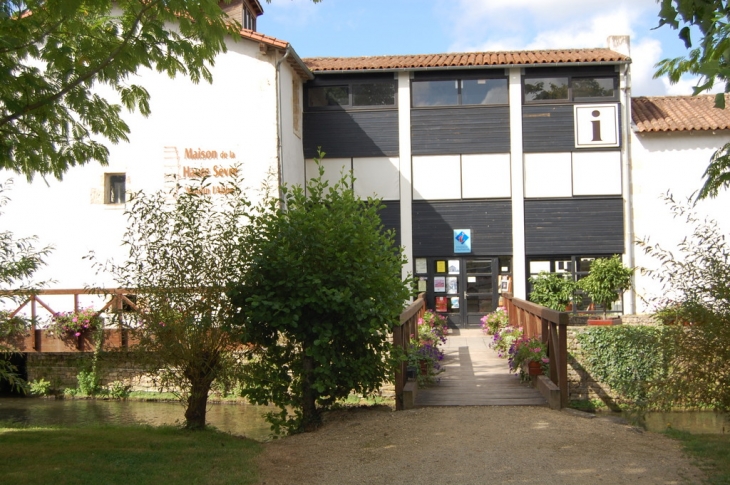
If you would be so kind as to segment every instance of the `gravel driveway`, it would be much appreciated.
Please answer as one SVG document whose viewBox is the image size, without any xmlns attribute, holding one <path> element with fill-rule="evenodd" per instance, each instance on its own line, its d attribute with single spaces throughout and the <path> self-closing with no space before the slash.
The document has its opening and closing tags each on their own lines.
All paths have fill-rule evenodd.
<svg viewBox="0 0 730 485">
<path fill-rule="evenodd" d="M 551 410 L 543 407 L 474 406 L 470 407 L 431 407 L 398 412 L 385 408 L 361 408 L 330 413 L 321 429 L 316 432 L 298 435 L 267 443 L 258 460 L 263 484 L 269 485 L 426 484 L 669 484 L 700 483 L 701 473 L 681 451 L 679 443 L 660 434 L 645 432 L 607 418 L 586 419 L 583 413 Z"/>
</svg>

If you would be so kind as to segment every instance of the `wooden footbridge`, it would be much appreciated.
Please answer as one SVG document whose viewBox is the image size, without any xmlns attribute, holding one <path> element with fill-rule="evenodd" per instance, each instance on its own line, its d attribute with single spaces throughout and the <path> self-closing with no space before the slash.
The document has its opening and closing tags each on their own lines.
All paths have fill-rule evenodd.
<svg viewBox="0 0 730 485">
<path fill-rule="evenodd" d="M 437 383 L 430 387 L 418 390 L 414 402 L 414 406 L 460 406 L 483 405 L 524 405 L 547 406 L 547 401 L 536 388 L 520 382 L 518 375 L 509 372 L 506 359 L 499 358 L 495 351 L 488 347 L 489 336 L 485 335 L 481 329 L 452 329 L 444 347 L 445 357 L 443 363 L 444 372 L 439 374 Z"/>
<path fill-rule="evenodd" d="M 550 375 L 532 378 L 532 386 L 522 383 L 516 375 L 509 372 L 507 361 L 501 358 L 488 346 L 489 336 L 483 334 L 481 329 L 451 329 L 445 347 L 444 372 L 439 375 L 439 382 L 429 387 L 419 390 L 414 380 L 408 381 L 406 363 L 402 364 L 396 375 L 396 409 L 426 406 L 515 405 L 547 405 L 555 409 L 567 406 L 568 400 L 567 365 L 567 335 L 568 313 L 558 312 L 504 294 L 510 323 L 523 329 L 523 334 L 528 337 L 538 337 L 547 344 L 550 361 Z M 395 329 L 393 337 L 395 345 L 407 349 L 409 338 L 417 333 L 417 322 L 426 310 L 422 294 L 401 316 L 401 326 Z"/>
</svg>

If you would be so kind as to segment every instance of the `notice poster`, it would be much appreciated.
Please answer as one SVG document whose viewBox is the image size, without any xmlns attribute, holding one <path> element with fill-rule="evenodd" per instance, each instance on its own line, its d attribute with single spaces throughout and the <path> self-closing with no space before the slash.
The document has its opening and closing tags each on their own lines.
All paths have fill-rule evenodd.
<svg viewBox="0 0 730 485">
<path fill-rule="evenodd" d="M 444 260 L 437 260 L 436 263 L 436 267 L 435 272 L 438 273 L 445 273 L 446 271 L 446 261 Z"/>
<path fill-rule="evenodd" d="M 458 292 L 458 278 L 456 277 L 447 277 L 446 279 L 446 283 L 447 293 L 450 294 L 457 294 Z"/>
<path fill-rule="evenodd" d="M 451 297 L 451 309 L 454 310 L 459 310 L 460 306 L 459 297 Z"/>
<path fill-rule="evenodd" d="M 458 275 L 460 271 L 460 260 L 449 260 L 448 263 L 448 269 L 449 274 L 456 274 Z"/>
<path fill-rule="evenodd" d="M 427 262 L 426 258 L 416 258 L 415 263 L 415 270 L 416 274 L 423 274 L 427 273 Z"/>
<path fill-rule="evenodd" d="M 427 290 L 427 278 L 423 277 L 420 277 L 418 281 L 418 292 L 426 292 Z"/>
<path fill-rule="evenodd" d="M 445 277 L 434 277 L 434 292 L 441 293 L 447 292 L 446 291 L 446 286 Z"/>
<path fill-rule="evenodd" d="M 445 313 L 447 312 L 448 302 L 448 297 L 436 297 L 435 300 L 435 310 L 436 312 Z"/>
</svg>

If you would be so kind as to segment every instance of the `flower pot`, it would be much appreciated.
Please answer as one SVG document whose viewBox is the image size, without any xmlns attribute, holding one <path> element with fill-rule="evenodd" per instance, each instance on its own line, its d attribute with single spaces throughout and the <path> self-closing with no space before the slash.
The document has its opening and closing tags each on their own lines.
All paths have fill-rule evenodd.
<svg viewBox="0 0 730 485">
<path fill-rule="evenodd" d="M 531 376 L 537 376 L 542 375 L 542 365 L 540 362 L 536 361 L 531 361 L 529 362 L 528 363 L 528 374 Z"/>
<path fill-rule="evenodd" d="M 419 360 L 419 365 L 420 375 L 428 375 L 428 361 L 426 360 Z"/>
<path fill-rule="evenodd" d="M 604 326 L 617 325 L 622 323 L 620 316 L 619 318 L 607 319 L 587 319 L 587 326 Z"/>
</svg>

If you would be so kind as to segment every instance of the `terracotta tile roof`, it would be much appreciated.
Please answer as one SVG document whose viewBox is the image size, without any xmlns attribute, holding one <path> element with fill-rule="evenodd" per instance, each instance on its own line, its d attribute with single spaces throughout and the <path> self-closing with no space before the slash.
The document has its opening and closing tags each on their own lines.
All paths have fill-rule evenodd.
<svg viewBox="0 0 730 485">
<path fill-rule="evenodd" d="M 242 29 L 240 32 L 241 38 L 248 39 L 266 46 L 281 50 L 285 50 L 291 46 L 289 42 L 282 40 L 254 31 L 246 29 Z M 303 80 L 308 80 L 313 78 L 313 74 L 302 60 L 292 48 L 289 56 L 287 60 L 288 63 Z"/>
<path fill-rule="evenodd" d="M 660 132 L 706 130 L 721 130 L 730 129 L 730 109 L 718 109 L 714 107 L 714 95 L 699 95 L 697 96 L 638 97 L 632 98 L 632 120 L 638 132 Z M 726 102 L 730 107 L 730 95 L 726 95 Z"/>
<path fill-rule="evenodd" d="M 288 42 L 254 31 L 246 29 L 242 29 L 240 32 L 242 38 L 246 38 L 257 42 L 261 42 L 270 46 L 281 49 L 286 49 L 289 44 Z"/>
<path fill-rule="evenodd" d="M 407 55 L 356 57 L 308 58 L 302 59 L 312 72 L 341 71 L 384 70 L 482 66 L 543 65 L 573 63 L 593 63 L 604 62 L 610 64 L 626 63 L 630 62 L 630 58 L 611 50 L 604 48 L 588 49 L 552 50 L 453 53 L 441 54 Z"/>
</svg>

